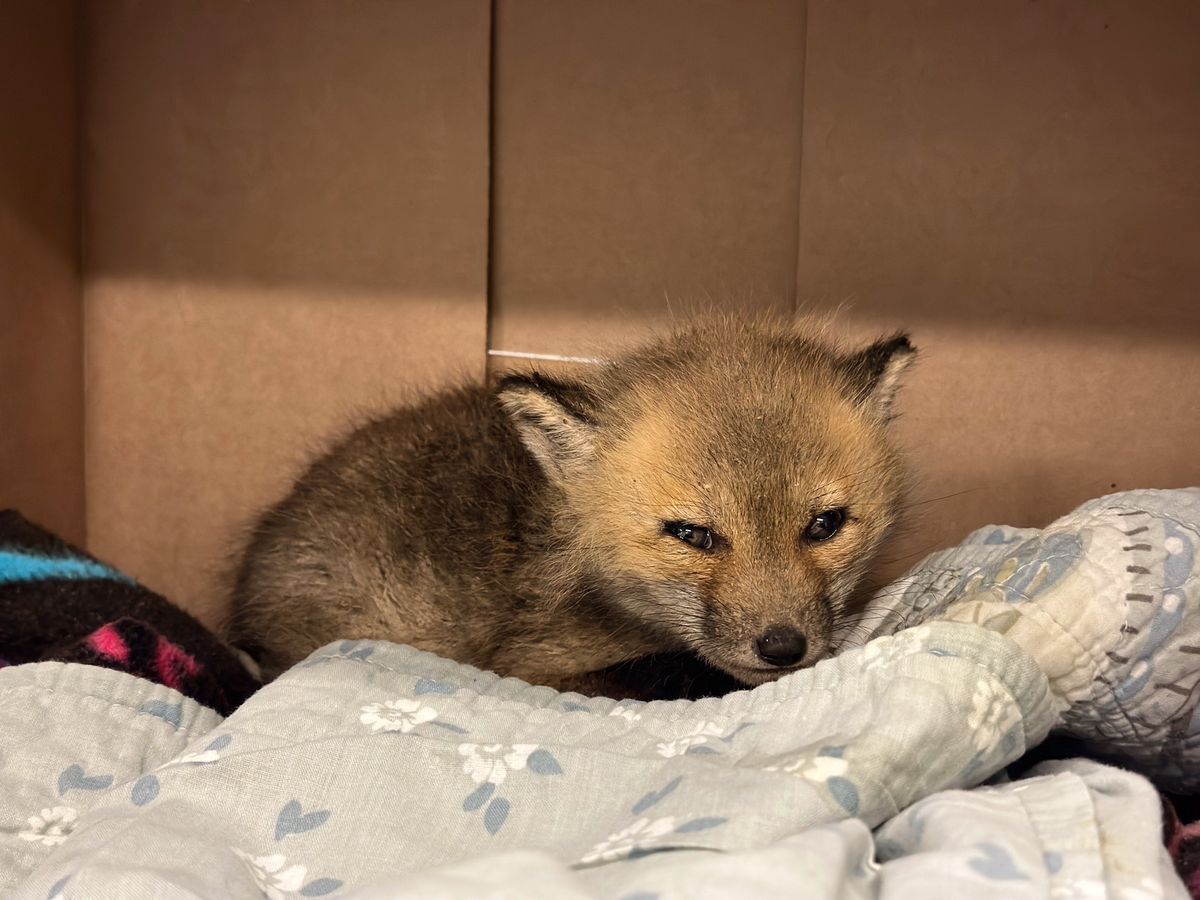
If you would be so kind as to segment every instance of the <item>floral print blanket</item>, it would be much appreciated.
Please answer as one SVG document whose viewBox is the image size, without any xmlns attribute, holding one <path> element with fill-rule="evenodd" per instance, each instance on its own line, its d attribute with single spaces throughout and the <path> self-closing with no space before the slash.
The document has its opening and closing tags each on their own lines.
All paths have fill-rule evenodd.
<svg viewBox="0 0 1200 900">
<path fill-rule="evenodd" d="M 556 693 L 388 643 L 345 642 L 328 645 L 224 718 L 170 689 L 119 672 L 74 664 L 38 663 L 0 669 L 0 896 L 17 898 L 550 897 L 662 898 L 777 895 L 822 897 L 1187 897 L 1162 844 L 1161 807 L 1147 775 L 1176 790 L 1193 791 L 1200 780 L 1200 622 L 1195 550 L 1200 541 L 1200 490 L 1127 493 L 1092 502 L 1044 530 L 983 529 L 952 550 L 931 557 L 874 600 L 835 658 L 771 684 L 719 698 L 642 704 Z M 1019 780 L 1006 781 L 1004 769 L 1054 731 L 1123 768 L 1083 759 L 1043 764 Z"/>
</svg>

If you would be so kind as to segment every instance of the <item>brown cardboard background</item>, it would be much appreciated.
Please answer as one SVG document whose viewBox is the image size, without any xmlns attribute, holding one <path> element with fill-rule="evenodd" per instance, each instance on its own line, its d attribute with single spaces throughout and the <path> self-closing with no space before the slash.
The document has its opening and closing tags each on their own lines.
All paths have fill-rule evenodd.
<svg viewBox="0 0 1200 900">
<path fill-rule="evenodd" d="M 982 3 L 815 0 L 809 4 L 798 275 L 798 300 L 815 308 L 843 302 L 852 329 L 909 328 L 924 354 L 905 391 L 898 432 L 923 477 L 918 501 L 957 494 L 916 508 L 912 530 L 893 552 L 905 561 L 989 521 L 1036 526 L 1112 488 L 1200 484 L 1200 53 L 1200 7 L 1187 2 Z"/>
<path fill-rule="evenodd" d="M 409 390 L 483 372 L 486 320 L 487 135 L 489 10 L 485 0 L 398 3 L 265 0 L 233 7 L 195 0 L 148 4 L 129 0 L 95 0 L 87 20 L 85 153 L 88 523 L 91 549 L 213 622 L 221 604 L 220 572 L 242 528 L 260 507 L 279 498 L 310 449 L 359 414 L 402 399 Z"/>
<path fill-rule="evenodd" d="M 852 300 L 871 315 L 896 320 L 933 320 L 1076 333 L 1115 330 L 1200 338 L 1200 53 L 1200 5 L 1181 0 L 1136 4 L 1107 0 L 1089 3 L 917 0 L 894 2 L 811 0 L 809 6 L 798 290 L 802 302 L 825 303 Z"/>
<path fill-rule="evenodd" d="M 79 277 L 79 231 L 76 168 L 76 17 L 71 0 L 8 0 L 0 6 L 0 508 L 13 507 L 76 542 L 84 541 L 84 512 L 82 334 Z"/>
<path fill-rule="evenodd" d="M 738 0 L 670 0 L 569 4 L 549 0 L 506 0 L 497 6 L 494 114 L 492 349 L 590 356 L 610 340 L 700 308 L 790 309 L 794 298 L 805 6 L 792 0 L 760 0 L 750 7 Z"/>
</svg>

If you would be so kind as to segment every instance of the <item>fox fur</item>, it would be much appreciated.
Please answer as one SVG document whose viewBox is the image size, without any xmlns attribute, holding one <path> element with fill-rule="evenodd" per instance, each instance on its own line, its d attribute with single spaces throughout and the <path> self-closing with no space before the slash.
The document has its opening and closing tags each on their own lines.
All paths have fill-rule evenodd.
<svg viewBox="0 0 1200 900">
<path fill-rule="evenodd" d="M 343 437 L 301 475 L 288 495 L 257 521 L 236 573 L 230 633 L 273 676 L 327 642 L 345 637 L 401 642 L 488 670 L 565 690 L 637 695 L 636 686 L 612 687 L 596 674 L 652 654 L 691 652 L 744 685 L 760 684 L 829 655 L 832 626 L 850 602 L 880 543 L 902 514 L 906 471 L 887 431 L 899 379 L 916 355 L 906 335 L 896 335 L 846 353 L 811 329 L 789 323 L 720 319 L 695 323 L 567 380 L 529 373 L 449 390 L 377 418 Z M 766 633 L 790 635 L 790 655 L 763 654 Z M 843 519 L 835 534 L 823 537 L 838 516 Z"/>
</svg>

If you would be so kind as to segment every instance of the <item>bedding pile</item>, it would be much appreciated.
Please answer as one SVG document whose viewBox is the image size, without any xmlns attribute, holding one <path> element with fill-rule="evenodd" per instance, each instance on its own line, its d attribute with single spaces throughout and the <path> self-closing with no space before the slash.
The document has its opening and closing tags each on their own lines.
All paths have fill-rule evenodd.
<svg viewBox="0 0 1200 900">
<path fill-rule="evenodd" d="M 0 510 L 0 666 L 50 660 L 82 663 L 118 669 L 171 687 L 226 715 L 262 686 L 230 649 L 190 615 L 132 579 L 32 523 L 13 510 Z"/>
<path fill-rule="evenodd" d="M 1163 843 L 1163 806 L 1149 776 L 1167 789 L 1195 791 L 1200 753 L 1200 616 L 1195 551 L 1200 542 L 1200 490 L 1124 493 L 1092 502 L 1044 530 L 982 529 L 957 548 L 934 555 L 874 599 L 836 657 L 773 683 L 718 699 L 643 703 L 559 694 L 386 642 L 332 643 L 260 691 L 226 718 L 174 690 L 117 670 L 48 661 L 0 669 L 0 894 L 19 898 L 218 897 L 731 897 L 767 892 L 818 897 L 1188 897 Z M 1069 737 L 1097 758 L 1045 762 L 1011 782 L 1004 771 L 1052 733 Z"/>
</svg>

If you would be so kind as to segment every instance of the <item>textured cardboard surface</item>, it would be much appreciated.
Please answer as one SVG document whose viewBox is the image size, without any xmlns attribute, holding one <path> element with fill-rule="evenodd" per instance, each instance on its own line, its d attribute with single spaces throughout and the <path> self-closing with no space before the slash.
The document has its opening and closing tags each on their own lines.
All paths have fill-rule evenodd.
<svg viewBox="0 0 1200 900">
<path fill-rule="evenodd" d="M 88 97 L 84 166 L 87 245 L 88 519 L 91 548 L 213 622 L 222 599 L 219 574 L 242 528 L 260 507 L 279 498 L 309 452 L 362 412 L 380 409 L 409 390 L 483 372 L 486 319 L 487 132 L 489 15 L 487 2 L 343 3 L 270 0 L 232 7 L 201 1 L 164 4 L 100 0 L 90 5 L 85 75 Z"/>
<path fill-rule="evenodd" d="M 801 305 L 845 304 L 851 328 L 909 327 L 924 355 L 905 392 L 899 434 L 923 475 L 918 500 L 958 494 L 917 507 L 912 531 L 894 552 L 903 557 L 949 543 L 985 522 L 1038 525 L 1111 488 L 1168 487 L 1200 483 L 1200 141 L 1200 7 L 1190 3 L 981 3 L 814 0 L 809 6 L 797 285 Z"/>
<path fill-rule="evenodd" d="M 76 160 L 75 6 L 67 0 L 8 0 L 0 6 L 0 507 L 19 507 L 27 516 L 79 543 L 84 538 L 83 397 Z"/>
<path fill-rule="evenodd" d="M 1200 469 L 1195 450 L 1199 441 L 1200 355 L 1195 337 L 1166 338 L 1133 333 L 1030 332 L 1022 329 L 917 320 L 912 331 L 923 355 L 908 376 L 899 407 L 902 416 L 893 426 L 917 476 L 911 509 L 900 534 L 883 556 L 880 577 L 896 577 L 930 551 L 955 543 L 972 529 L 991 523 L 1038 527 L 1092 497 L 1134 487 L 1180 487 L 1200 484 Z"/>
<path fill-rule="evenodd" d="M 869 315 L 899 321 L 937 320 L 1045 332 L 1136 331 L 1169 339 L 1200 338 L 1200 58 L 1200 5 L 1182 0 L 1146 4 L 1045 2 L 1016 4 L 1001 2 L 814 0 L 809 4 L 798 282 L 801 303 L 850 303 Z"/>
<path fill-rule="evenodd" d="M 235 286 L 196 286 L 122 279 L 90 281 L 87 290 L 89 425 L 87 437 L 90 548 L 212 622 L 223 602 L 222 578 L 243 532 L 258 510 L 281 498 L 309 457 L 353 422 L 451 379 L 482 374 L 483 306 L 479 296 L 332 295 L 292 287 L 273 291 Z"/>
<path fill-rule="evenodd" d="M 494 134 L 494 270 L 491 348 L 588 356 L 610 339 L 700 308 L 791 309 L 794 294 L 805 6 L 792 0 L 757 1 L 751 9 L 738 0 L 566 3 L 549 0 L 508 0 L 498 5 Z"/>
</svg>

